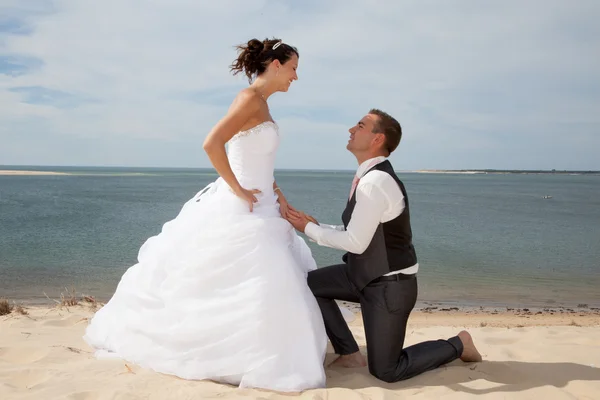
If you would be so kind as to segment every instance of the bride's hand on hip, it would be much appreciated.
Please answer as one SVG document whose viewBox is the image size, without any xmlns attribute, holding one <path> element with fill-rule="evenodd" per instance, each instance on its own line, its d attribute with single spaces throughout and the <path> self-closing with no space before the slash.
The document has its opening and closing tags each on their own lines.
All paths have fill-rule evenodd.
<svg viewBox="0 0 600 400">
<path fill-rule="evenodd" d="M 257 189 L 248 190 L 242 187 L 238 188 L 240 189 L 234 190 L 233 189 L 234 194 L 240 198 L 248 203 L 250 212 L 252 212 L 254 203 L 258 202 L 258 200 L 255 195 L 256 194 L 261 193 L 261 191 Z"/>
</svg>

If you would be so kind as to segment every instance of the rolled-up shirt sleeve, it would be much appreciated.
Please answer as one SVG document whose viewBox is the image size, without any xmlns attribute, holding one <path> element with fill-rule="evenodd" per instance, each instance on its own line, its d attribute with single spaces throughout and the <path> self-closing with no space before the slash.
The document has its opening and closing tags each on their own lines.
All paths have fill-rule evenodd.
<svg viewBox="0 0 600 400">
<path fill-rule="evenodd" d="M 345 229 L 343 225 L 332 225 L 319 223 L 319 225 L 318 226 L 322 228 L 336 230 L 340 231 L 344 231 Z"/>
</svg>

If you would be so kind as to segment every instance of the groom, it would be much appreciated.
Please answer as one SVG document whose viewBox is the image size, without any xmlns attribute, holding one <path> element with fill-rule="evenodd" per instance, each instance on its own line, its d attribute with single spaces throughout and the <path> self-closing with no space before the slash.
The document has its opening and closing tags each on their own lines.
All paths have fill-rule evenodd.
<svg viewBox="0 0 600 400">
<path fill-rule="evenodd" d="M 293 226 L 321 245 L 346 251 L 342 264 L 325 267 L 309 272 L 308 283 L 318 301 L 324 320 L 328 336 L 336 353 L 341 356 L 333 363 L 345 367 L 361 367 L 367 364 L 335 301 L 340 300 L 360 303 L 367 344 L 368 366 L 371 374 L 385 382 L 395 382 L 410 378 L 459 358 L 466 362 L 481 361 L 481 356 L 475 347 L 469 332 L 463 331 L 448 339 L 427 341 L 403 349 L 408 318 L 417 300 L 417 272 L 419 267 L 412 239 L 409 201 L 405 188 L 387 158 L 398 146 L 402 135 L 400 123 L 383 111 L 372 109 L 351 129 L 347 148 L 356 158 L 359 165 L 342 218 L 343 226 L 321 225 L 313 218 L 301 213 L 288 217 Z"/>
</svg>

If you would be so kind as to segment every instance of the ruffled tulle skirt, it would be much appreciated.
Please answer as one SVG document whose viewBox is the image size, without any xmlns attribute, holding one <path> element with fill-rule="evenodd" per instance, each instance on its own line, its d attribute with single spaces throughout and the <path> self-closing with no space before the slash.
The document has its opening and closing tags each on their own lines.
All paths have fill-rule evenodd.
<svg viewBox="0 0 600 400">
<path fill-rule="evenodd" d="M 280 217 L 275 195 L 271 192 L 258 195 L 259 200 L 251 213 L 247 205 L 233 194 L 220 178 L 186 202 L 177 217 L 165 224 L 159 234 L 148 239 L 139 250 L 138 262 L 124 273 L 111 300 L 94 315 L 83 338 L 96 350 L 97 357 L 118 357 L 147 368 L 186 379 L 208 379 L 246 387 L 255 387 L 283 391 L 297 391 L 325 386 L 324 361 L 327 339 L 319 307 L 306 282 L 307 272 L 317 267 L 309 248 L 288 222 Z"/>
</svg>

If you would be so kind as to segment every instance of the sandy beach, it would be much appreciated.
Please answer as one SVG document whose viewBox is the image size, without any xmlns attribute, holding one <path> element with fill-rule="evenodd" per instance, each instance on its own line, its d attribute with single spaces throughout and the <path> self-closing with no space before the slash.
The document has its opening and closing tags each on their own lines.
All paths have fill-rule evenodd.
<svg viewBox="0 0 600 400">
<path fill-rule="evenodd" d="M 203 381 L 188 381 L 154 372 L 120 360 L 96 360 L 82 337 L 86 324 L 98 306 L 83 303 L 75 306 L 38 306 L 25 308 L 26 316 L 16 311 L 0 317 L 0 399 L 64 399 L 83 400 L 106 399 L 286 399 L 290 398 L 343 400 L 360 399 L 462 399 L 476 397 L 495 399 L 596 399 L 600 396 L 600 310 L 584 309 L 538 311 L 521 309 L 506 311 L 441 309 L 431 307 L 412 314 L 405 345 L 425 340 L 451 336 L 463 328 L 468 328 L 484 357 L 482 363 L 466 364 L 459 360 L 406 381 L 389 385 L 370 376 L 366 368 L 354 369 L 327 368 L 327 389 L 310 390 L 298 395 L 279 394 L 261 390 L 240 389 L 227 385 Z M 364 351 L 364 336 L 360 311 L 354 309 L 356 319 L 349 324 Z M 336 356 L 330 350 L 326 362 L 332 361 Z"/>
</svg>

